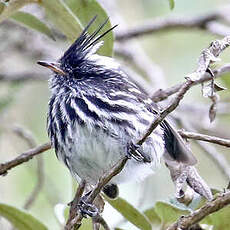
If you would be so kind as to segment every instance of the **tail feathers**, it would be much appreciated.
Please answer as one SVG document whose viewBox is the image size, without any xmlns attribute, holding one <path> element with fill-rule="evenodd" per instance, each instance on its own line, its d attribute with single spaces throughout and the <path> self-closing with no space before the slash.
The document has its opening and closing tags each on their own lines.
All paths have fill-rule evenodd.
<svg viewBox="0 0 230 230">
<path fill-rule="evenodd" d="M 195 157 L 192 153 L 190 149 L 186 146 L 182 138 L 172 126 L 165 120 L 162 122 L 162 126 L 164 131 L 164 137 L 165 145 L 167 152 L 166 154 L 165 152 L 165 158 L 183 163 L 187 165 L 194 165 L 198 162 L 197 161 Z"/>
</svg>

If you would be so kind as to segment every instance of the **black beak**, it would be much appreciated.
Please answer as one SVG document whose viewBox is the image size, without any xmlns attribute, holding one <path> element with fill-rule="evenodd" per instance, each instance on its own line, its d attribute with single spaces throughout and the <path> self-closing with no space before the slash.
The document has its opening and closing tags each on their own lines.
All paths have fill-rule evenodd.
<svg viewBox="0 0 230 230">
<path fill-rule="evenodd" d="M 59 74 L 66 75 L 66 73 L 60 68 L 60 64 L 59 63 L 49 62 L 43 61 L 39 61 L 36 63 L 42 66 L 46 67 Z"/>
</svg>

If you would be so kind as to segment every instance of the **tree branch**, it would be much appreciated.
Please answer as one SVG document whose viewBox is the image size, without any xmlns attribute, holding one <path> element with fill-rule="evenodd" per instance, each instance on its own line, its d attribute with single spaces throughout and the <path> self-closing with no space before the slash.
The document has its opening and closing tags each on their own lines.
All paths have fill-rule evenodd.
<svg viewBox="0 0 230 230">
<path fill-rule="evenodd" d="M 14 159 L 5 163 L 1 163 L 0 166 L 0 175 L 6 175 L 8 171 L 9 170 L 25 162 L 30 160 L 31 159 L 35 156 L 48 150 L 51 148 L 51 144 L 50 143 L 46 143 L 44 144 L 39 146 L 31 149 L 23 153 Z"/>
<path fill-rule="evenodd" d="M 191 214 L 186 216 L 182 216 L 178 221 L 166 229 L 168 230 L 179 230 L 179 229 L 183 230 L 187 229 L 191 226 L 197 223 L 210 214 L 215 212 L 230 204 L 230 191 L 228 191 L 228 192 L 220 194 L 212 201 L 208 202 L 202 207 Z"/>
<path fill-rule="evenodd" d="M 115 176 L 121 172 L 125 165 L 128 160 L 128 158 L 129 157 L 125 156 L 116 164 L 113 166 L 111 170 L 110 170 L 102 176 L 99 180 L 97 184 L 93 189 L 87 198 L 86 203 L 92 203 L 99 194 L 103 187 Z M 83 218 L 83 216 L 79 213 L 76 212 L 74 217 L 71 217 L 68 221 L 65 227 L 65 230 L 70 230 L 74 228 L 77 229 L 81 226 L 81 222 Z M 78 190 L 74 199 L 75 200 L 73 204 L 74 204 L 78 203 L 83 192 L 78 192 Z M 99 217 L 97 218 L 99 218 L 101 222 L 103 220 Z"/>
<path fill-rule="evenodd" d="M 178 130 L 178 133 L 184 138 L 189 138 L 191 139 L 204 141 L 208 142 L 213 143 L 227 147 L 230 147 L 230 140 L 226 139 L 213 136 L 211 136 L 203 134 L 191 132 L 180 130 Z"/>
<path fill-rule="evenodd" d="M 69 215 L 65 228 L 65 230 L 71 230 L 73 227 L 78 222 L 75 222 L 75 218 L 83 218 L 81 217 L 83 216 L 79 213 L 78 212 L 78 206 L 80 199 L 82 196 L 84 192 L 86 185 L 86 181 L 84 180 L 82 180 L 77 189 L 75 196 L 73 200 L 70 204 L 70 208 Z M 77 219 L 76 221 L 78 221 Z M 76 216 L 77 214 L 77 217 Z"/>
<path fill-rule="evenodd" d="M 161 18 L 155 19 L 149 22 L 144 23 L 141 25 L 116 33 L 116 40 L 120 42 L 120 41 L 124 41 L 133 38 L 135 38 L 146 35 L 167 30 L 178 29 L 193 29 L 191 28 L 206 30 L 208 29 L 208 23 L 223 18 L 222 14 L 218 12 L 214 12 L 206 15 L 198 16 L 191 17 L 191 16 L 187 17 L 183 16 L 184 17 L 177 17 Z M 211 31 L 212 33 L 215 31 Z"/>
<path fill-rule="evenodd" d="M 174 94 L 178 92 L 181 87 L 182 87 L 183 83 L 180 83 L 176 85 L 168 88 L 164 90 L 162 89 L 157 90 L 151 97 L 154 102 L 158 102 L 163 100 Z M 218 69 L 213 70 L 213 72 L 215 76 L 215 78 L 219 77 L 226 73 L 230 72 L 230 64 L 226 64 Z M 193 82 L 192 85 L 193 86 L 212 80 L 212 76 L 208 73 L 205 73 L 201 78 Z"/>
</svg>

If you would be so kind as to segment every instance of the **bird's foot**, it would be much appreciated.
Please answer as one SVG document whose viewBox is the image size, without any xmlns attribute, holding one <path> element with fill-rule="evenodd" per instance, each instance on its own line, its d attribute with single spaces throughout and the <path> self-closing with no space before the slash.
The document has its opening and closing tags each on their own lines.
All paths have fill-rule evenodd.
<svg viewBox="0 0 230 230">
<path fill-rule="evenodd" d="M 117 185 L 115 184 L 108 184 L 104 186 L 103 191 L 110 199 L 114 199 L 118 197 L 119 191 L 119 189 Z"/>
<path fill-rule="evenodd" d="M 151 157 L 142 150 L 140 145 L 136 144 L 135 144 L 132 142 L 131 142 L 128 144 L 127 151 L 128 158 L 132 158 L 136 160 L 137 161 L 141 162 L 150 163 L 152 161 Z"/>
<path fill-rule="evenodd" d="M 94 217 L 98 215 L 99 214 L 99 210 L 98 209 L 95 205 L 88 202 L 87 199 L 89 194 L 88 193 L 81 198 L 80 199 L 79 204 L 78 202 L 78 207 L 83 217 L 87 218 L 87 216 Z"/>
</svg>

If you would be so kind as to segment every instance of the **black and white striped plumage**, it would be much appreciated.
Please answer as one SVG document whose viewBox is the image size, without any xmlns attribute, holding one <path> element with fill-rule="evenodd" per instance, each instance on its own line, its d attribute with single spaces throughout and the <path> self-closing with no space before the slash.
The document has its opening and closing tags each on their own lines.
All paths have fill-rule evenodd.
<svg viewBox="0 0 230 230">
<path fill-rule="evenodd" d="M 107 57 L 95 54 L 96 50 L 103 44 L 96 36 L 104 24 L 96 31 L 91 36 L 87 34 L 87 30 L 94 20 L 94 18 L 80 36 L 57 63 L 39 63 L 55 71 L 50 81 L 51 97 L 49 102 L 48 121 L 48 133 L 56 152 L 58 158 L 64 162 L 69 169 L 71 173 L 77 180 L 84 179 L 90 184 L 94 185 L 102 174 L 108 170 L 119 160 L 122 155 L 127 154 L 127 149 L 130 143 L 134 143 L 143 136 L 153 120 L 157 112 L 157 107 L 147 95 L 138 86 L 134 84 L 122 70 L 118 63 L 114 59 Z M 139 149 L 150 157 L 151 163 L 140 162 L 134 159 L 130 159 L 121 173 L 113 178 L 111 182 L 115 184 L 127 181 L 138 180 L 152 173 L 154 168 L 158 165 L 165 151 L 167 156 L 174 161 L 183 162 L 189 164 L 194 164 L 195 160 L 171 126 L 165 120 L 160 127 L 159 125 Z"/>
</svg>

